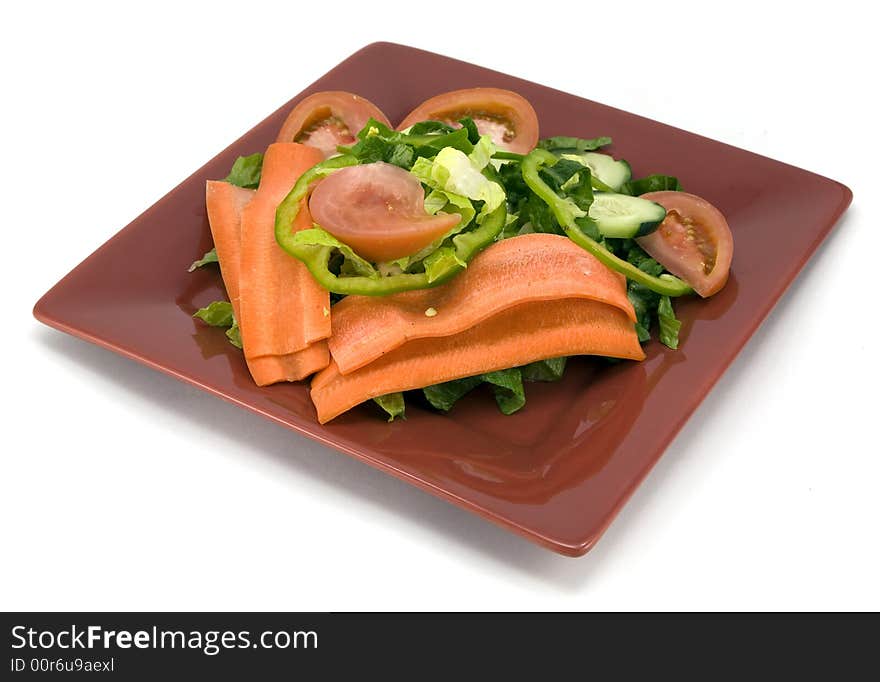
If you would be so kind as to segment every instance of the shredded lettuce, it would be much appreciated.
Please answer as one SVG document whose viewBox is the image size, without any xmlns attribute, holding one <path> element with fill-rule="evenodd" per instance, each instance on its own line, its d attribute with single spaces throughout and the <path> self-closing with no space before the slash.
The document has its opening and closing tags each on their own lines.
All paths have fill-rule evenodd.
<svg viewBox="0 0 880 682">
<path fill-rule="evenodd" d="M 208 251 L 199 259 L 193 262 L 190 266 L 188 270 L 190 272 L 209 264 L 219 262 L 218 256 L 215 248 L 213 248 Z"/>
<path fill-rule="evenodd" d="M 237 158 L 233 165 L 231 171 L 224 181 L 243 188 L 254 189 L 259 186 L 263 161 L 263 153 L 256 153 L 251 155 Z"/>
<path fill-rule="evenodd" d="M 506 197 L 504 190 L 499 183 L 488 179 L 481 171 L 485 168 L 492 153 L 491 142 L 481 138 L 479 143 L 475 146 L 471 156 L 454 147 L 444 147 L 432 160 L 421 156 L 414 164 L 411 171 L 419 180 L 432 189 L 464 197 L 474 201 L 480 201 L 484 204 L 475 218 L 478 224 L 505 201 Z"/>
<path fill-rule="evenodd" d="M 339 148 L 357 157 L 360 163 L 386 162 L 395 164 L 414 173 L 429 188 L 424 203 L 426 213 L 433 215 L 439 212 L 458 213 L 462 218 L 451 231 L 417 253 L 386 263 L 371 264 L 359 256 L 350 248 L 319 227 L 297 233 L 294 238 L 296 243 L 334 247 L 342 257 L 340 273 L 379 277 L 388 274 L 426 270 L 431 281 L 431 273 L 453 256 L 459 262 L 452 249 L 442 249 L 450 237 L 468 228 L 478 216 L 478 222 L 504 202 L 504 192 L 500 185 L 487 179 L 480 171 L 488 165 L 495 150 L 490 138 L 478 138 L 472 143 L 469 137 L 477 128 L 466 125 L 459 129 L 437 121 L 420 122 L 403 132 L 396 131 L 371 118 L 357 136 L 357 142 L 349 148 Z M 435 166 L 443 181 L 434 178 Z M 473 201 L 482 202 L 478 211 Z"/>
</svg>

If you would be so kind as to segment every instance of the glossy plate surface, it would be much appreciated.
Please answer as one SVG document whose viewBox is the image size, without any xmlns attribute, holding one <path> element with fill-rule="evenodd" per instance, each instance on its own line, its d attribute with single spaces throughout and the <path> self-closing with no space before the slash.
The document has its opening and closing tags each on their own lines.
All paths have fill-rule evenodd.
<svg viewBox="0 0 880 682">
<path fill-rule="evenodd" d="M 34 313 L 42 322 L 159 369 L 410 482 L 558 552 L 578 556 L 592 546 L 848 206 L 852 193 L 844 186 L 827 178 L 647 119 L 493 71 L 404 46 L 377 42 L 351 56 L 204 166 L 81 263 L 37 303 Z M 610 365 L 587 359 L 572 360 L 561 383 L 528 385 L 526 408 L 511 417 L 500 415 L 490 395 L 477 390 L 445 417 L 409 405 L 406 421 L 387 424 L 372 406 L 362 406 L 324 427 L 318 424 L 304 384 L 256 388 L 238 351 L 228 344 L 222 331 L 205 327 L 189 317 L 198 307 L 225 296 L 218 271 L 209 267 L 189 275 L 187 266 L 212 245 L 204 207 L 204 181 L 225 177 L 236 156 L 261 151 L 273 140 L 292 104 L 319 90 L 351 90 L 372 100 L 395 122 L 428 97 L 444 91 L 475 86 L 507 87 L 529 98 L 539 115 L 542 136 L 564 134 L 588 137 L 610 134 L 616 141 L 610 152 L 631 162 L 635 177 L 659 171 L 679 176 L 686 189 L 711 201 L 726 214 L 736 242 L 730 282 L 720 294 L 710 299 L 682 301 L 676 309 L 683 322 L 681 349 L 673 353 L 655 341 L 648 345 L 646 362 Z"/>
</svg>

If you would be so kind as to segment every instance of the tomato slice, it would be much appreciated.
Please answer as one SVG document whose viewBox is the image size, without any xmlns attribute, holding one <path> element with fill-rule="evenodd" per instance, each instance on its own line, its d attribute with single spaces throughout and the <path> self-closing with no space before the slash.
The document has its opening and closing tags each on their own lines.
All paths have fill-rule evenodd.
<svg viewBox="0 0 880 682">
<path fill-rule="evenodd" d="M 389 126 L 390 122 L 378 107 L 368 100 L 352 93 L 341 91 L 326 91 L 316 93 L 307 97 L 294 107 L 285 121 L 277 138 L 277 142 L 297 142 L 320 149 L 327 158 L 337 153 L 336 145 L 349 145 L 354 143 L 356 134 L 360 131 L 371 117 Z"/>
<path fill-rule="evenodd" d="M 458 126 L 458 120 L 465 117 L 472 118 L 481 134 L 490 135 L 498 147 L 511 151 L 525 154 L 532 150 L 538 142 L 539 128 L 537 115 L 531 104 L 519 94 L 508 90 L 493 88 L 471 88 L 444 93 L 428 99 L 411 112 L 396 129 L 403 130 L 420 121 L 435 120 Z"/>
<path fill-rule="evenodd" d="M 650 255 L 672 273 L 684 280 L 702 297 L 708 297 L 719 291 L 727 281 L 733 253 L 733 238 L 727 222 L 722 213 L 707 201 L 695 195 L 677 191 L 659 191 L 642 194 L 643 198 L 659 203 L 667 209 L 667 216 L 653 233 L 636 239 L 639 245 Z"/>
<path fill-rule="evenodd" d="M 378 162 L 344 168 L 333 173 L 320 182 L 313 191 L 309 204 L 310 211 L 315 222 L 338 239 L 352 247 L 359 255 L 373 262 L 389 261 L 415 254 L 449 232 L 460 220 L 460 215 L 441 213 L 431 216 L 424 210 L 424 192 L 418 179 L 410 173 L 394 165 Z"/>
</svg>

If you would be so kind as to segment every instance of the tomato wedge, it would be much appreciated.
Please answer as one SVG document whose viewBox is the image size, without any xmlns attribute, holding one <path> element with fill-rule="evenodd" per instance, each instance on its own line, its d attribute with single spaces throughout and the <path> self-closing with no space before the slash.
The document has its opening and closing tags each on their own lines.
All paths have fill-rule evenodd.
<svg viewBox="0 0 880 682">
<path fill-rule="evenodd" d="M 727 281 L 733 253 L 733 238 L 727 222 L 722 213 L 707 201 L 695 195 L 677 191 L 659 191 L 640 195 L 644 198 L 660 204 L 667 209 L 667 216 L 653 233 L 636 239 L 639 245 L 650 255 L 672 273 L 683 279 L 702 297 L 708 297 L 719 291 Z"/>
<path fill-rule="evenodd" d="M 461 220 L 458 214 L 439 213 L 433 216 L 426 213 L 424 207 L 424 192 L 418 179 L 410 173 L 394 165 L 379 162 L 344 168 L 333 173 L 319 183 L 313 192 L 309 204 L 310 211 L 315 222 L 338 239 L 352 247 L 359 255 L 373 262 L 389 261 L 415 254 L 449 232 Z"/>
<path fill-rule="evenodd" d="M 371 117 L 389 126 L 388 119 L 377 106 L 363 97 L 345 91 L 326 91 L 316 93 L 307 97 L 294 107 L 285 121 L 277 138 L 276 142 L 297 142 L 320 149 L 326 158 L 337 153 L 336 145 L 348 145 L 354 143 L 356 135 Z"/>
<path fill-rule="evenodd" d="M 537 115 L 531 104 L 519 94 L 508 90 L 493 88 L 471 88 L 444 93 L 428 99 L 411 112 L 396 129 L 403 130 L 420 121 L 435 120 L 457 126 L 460 119 L 466 117 L 472 118 L 481 134 L 490 135 L 498 147 L 517 153 L 529 153 L 538 142 L 539 128 Z"/>
</svg>

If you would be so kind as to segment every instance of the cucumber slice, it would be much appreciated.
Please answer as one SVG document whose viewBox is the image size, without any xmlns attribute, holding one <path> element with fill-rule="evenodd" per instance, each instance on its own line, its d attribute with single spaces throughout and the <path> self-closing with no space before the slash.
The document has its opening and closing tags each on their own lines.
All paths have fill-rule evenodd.
<svg viewBox="0 0 880 682">
<path fill-rule="evenodd" d="M 666 216 L 666 209 L 659 204 L 642 198 L 614 193 L 596 192 L 587 214 L 596 224 L 600 233 L 605 237 L 618 238 L 632 238 L 652 233 Z"/>
<path fill-rule="evenodd" d="M 619 192 L 625 183 L 631 179 L 632 174 L 629 164 L 623 160 L 615 160 L 610 155 L 593 152 L 586 152 L 577 154 L 562 153 L 561 158 L 577 161 L 591 170 L 592 175 L 615 192 Z"/>
</svg>

